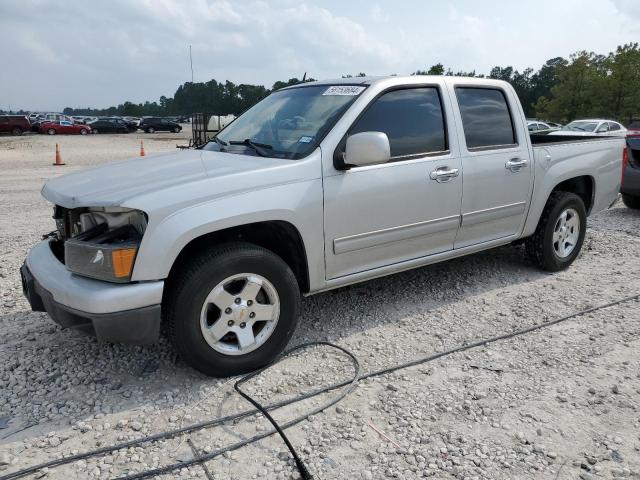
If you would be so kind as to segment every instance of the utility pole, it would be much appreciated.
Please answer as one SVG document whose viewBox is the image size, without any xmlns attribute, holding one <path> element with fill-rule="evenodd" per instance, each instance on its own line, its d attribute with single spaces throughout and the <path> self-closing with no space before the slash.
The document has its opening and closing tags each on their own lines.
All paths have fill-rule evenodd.
<svg viewBox="0 0 640 480">
<path fill-rule="evenodd" d="M 191 69 L 191 83 L 195 82 L 194 81 L 193 69 L 192 52 L 192 47 L 193 46 L 189 45 L 190 67 Z"/>
</svg>

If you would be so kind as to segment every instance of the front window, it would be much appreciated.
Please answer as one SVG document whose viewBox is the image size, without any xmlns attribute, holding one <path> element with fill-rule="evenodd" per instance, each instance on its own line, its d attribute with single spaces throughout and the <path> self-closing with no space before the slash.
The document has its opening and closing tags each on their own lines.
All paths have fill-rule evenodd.
<svg viewBox="0 0 640 480">
<path fill-rule="evenodd" d="M 230 124 L 216 136 L 218 141 L 208 143 L 203 149 L 239 153 L 247 153 L 277 158 L 296 159 L 302 158 L 313 151 L 339 118 L 366 87 L 362 86 L 346 85 L 333 86 L 327 85 L 317 86 L 313 85 L 286 89 L 275 92 L 254 106 Z"/>
<path fill-rule="evenodd" d="M 597 122 L 575 121 L 568 124 L 564 127 L 565 130 L 574 131 L 591 132 L 595 131 L 598 124 Z"/>
<path fill-rule="evenodd" d="M 378 131 L 386 134 L 390 144 L 391 159 L 399 160 L 411 156 L 421 156 L 431 153 L 447 151 L 447 140 L 445 130 L 444 116 L 438 90 L 434 87 L 420 87 L 396 90 L 386 93 L 380 97 L 367 109 L 350 130 L 349 135 L 370 131 Z"/>
</svg>

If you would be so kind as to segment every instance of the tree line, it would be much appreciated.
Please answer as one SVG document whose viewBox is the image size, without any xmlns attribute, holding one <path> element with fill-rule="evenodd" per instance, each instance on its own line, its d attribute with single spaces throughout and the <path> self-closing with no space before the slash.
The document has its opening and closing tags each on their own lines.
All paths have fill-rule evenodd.
<svg viewBox="0 0 640 480">
<path fill-rule="evenodd" d="M 576 52 L 567 58 L 557 57 L 548 60 L 536 72 L 532 67 L 519 71 L 510 66 L 495 66 L 487 75 L 475 72 L 454 71 L 439 62 L 425 70 L 418 70 L 413 74 L 449 75 L 499 79 L 509 82 L 517 92 L 527 116 L 565 123 L 577 118 L 602 117 L 617 120 L 625 124 L 640 117 L 640 47 L 637 42 L 618 46 L 615 51 L 605 55 L 584 51 Z M 74 115 L 170 116 L 175 115 L 188 115 L 195 112 L 205 112 L 220 115 L 232 114 L 238 115 L 275 90 L 304 81 L 312 81 L 305 76 L 302 81 L 297 78 L 275 82 L 270 89 L 262 85 L 236 84 L 230 81 L 220 82 L 213 79 L 207 82 L 188 82 L 178 87 L 173 97 L 160 97 L 159 101 L 140 103 L 127 102 L 104 109 L 86 108 L 65 108 L 64 113 Z M 364 72 L 353 75 L 343 75 L 344 78 L 365 76 Z"/>
</svg>

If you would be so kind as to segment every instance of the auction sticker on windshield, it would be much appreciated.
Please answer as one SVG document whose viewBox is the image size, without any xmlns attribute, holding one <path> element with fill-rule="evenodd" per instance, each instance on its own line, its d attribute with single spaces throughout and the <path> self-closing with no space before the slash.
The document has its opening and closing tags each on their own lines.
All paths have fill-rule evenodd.
<svg viewBox="0 0 640 480">
<path fill-rule="evenodd" d="M 333 95 L 354 96 L 358 95 L 367 87 L 361 86 L 351 86 L 346 85 L 342 86 L 332 86 L 327 89 L 322 95 Z"/>
</svg>

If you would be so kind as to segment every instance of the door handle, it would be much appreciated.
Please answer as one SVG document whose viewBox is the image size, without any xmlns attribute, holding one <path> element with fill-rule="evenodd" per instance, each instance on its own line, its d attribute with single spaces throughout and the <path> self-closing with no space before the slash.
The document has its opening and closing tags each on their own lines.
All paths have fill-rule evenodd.
<svg viewBox="0 0 640 480">
<path fill-rule="evenodd" d="M 511 171 L 512 172 L 517 172 L 526 167 L 528 163 L 526 159 L 513 158 L 513 159 L 508 160 L 505 164 L 505 168 Z"/>
<path fill-rule="evenodd" d="M 459 176 L 459 169 L 455 168 L 450 168 L 447 166 L 442 166 L 431 172 L 429 176 L 431 180 L 434 180 L 439 183 L 445 183 L 449 181 L 453 178 Z"/>
</svg>

